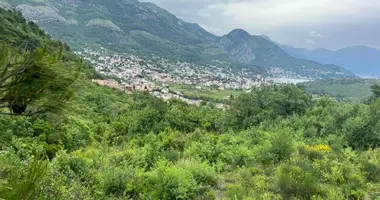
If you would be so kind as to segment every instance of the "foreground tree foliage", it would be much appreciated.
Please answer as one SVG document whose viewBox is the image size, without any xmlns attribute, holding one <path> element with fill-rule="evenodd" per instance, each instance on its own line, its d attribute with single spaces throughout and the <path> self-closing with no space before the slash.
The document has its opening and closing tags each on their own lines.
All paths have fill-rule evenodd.
<svg viewBox="0 0 380 200">
<path fill-rule="evenodd" d="M 0 50 L 0 107 L 7 108 L 11 111 L 9 114 L 20 115 L 26 113 L 28 107 L 31 111 L 27 114 L 43 113 L 49 111 L 53 111 L 63 107 L 64 103 L 71 97 L 72 91 L 71 87 L 79 74 L 81 64 L 72 62 L 64 61 L 62 57 L 62 50 L 56 55 L 47 55 L 46 50 L 38 48 L 32 52 L 20 53 L 15 50 L 4 45 Z"/>
<path fill-rule="evenodd" d="M 220 110 L 210 103 L 193 106 L 177 100 L 164 101 L 145 93 L 127 94 L 115 89 L 106 88 L 92 83 L 89 79 L 98 75 L 88 69 L 79 72 L 63 73 L 59 67 L 72 66 L 72 59 L 59 59 L 55 53 L 49 54 L 38 48 L 25 51 L 15 50 L 8 46 L 9 55 L 22 61 L 34 58 L 40 55 L 31 70 L 18 74 L 21 78 L 12 78 L 16 86 L 5 84 L 1 99 L 10 99 L 7 104 L 17 102 L 12 98 L 25 100 L 25 92 L 37 93 L 36 98 L 28 102 L 23 114 L 45 105 L 46 100 L 59 100 L 61 96 L 65 97 L 68 90 L 74 90 L 69 101 L 61 101 L 67 109 L 55 115 L 49 111 L 41 115 L 0 115 L 0 199 L 78 200 L 83 199 L 240 199 L 244 200 L 255 199 L 315 199 L 380 199 L 380 116 L 380 103 L 374 86 L 374 95 L 368 103 L 354 104 L 334 101 L 327 97 L 312 101 L 310 96 L 303 89 L 293 85 L 262 86 L 232 99 L 227 110 Z M 7 21 L 23 22 L 16 13 L 0 10 L 2 14 L 9 13 Z M 46 80 L 39 75 L 30 75 L 41 70 L 54 78 Z M 17 113 L 12 106 L 6 106 L 0 111 Z M 49 80 L 61 81 L 71 84 L 50 83 Z M 44 92 L 40 92 L 35 84 L 40 84 Z M 12 41 L 18 44 L 16 36 Z M 11 91 L 18 95 L 8 95 Z"/>
</svg>

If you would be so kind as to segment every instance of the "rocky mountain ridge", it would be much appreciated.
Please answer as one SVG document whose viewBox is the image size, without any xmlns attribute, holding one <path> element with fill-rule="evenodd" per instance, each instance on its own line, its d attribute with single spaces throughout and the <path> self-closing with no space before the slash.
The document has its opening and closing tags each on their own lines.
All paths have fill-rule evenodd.
<svg viewBox="0 0 380 200">
<path fill-rule="evenodd" d="M 304 75 L 311 74 L 319 75 L 323 74 L 323 76 L 330 77 L 341 75 L 348 75 L 350 72 L 334 65 L 322 65 L 316 62 L 292 57 L 276 44 L 264 36 L 259 36 L 251 35 L 243 29 L 236 29 L 217 39 L 217 44 L 222 48 L 228 52 L 231 58 L 245 64 L 252 64 L 266 68 L 277 68 Z"/>
</svg>

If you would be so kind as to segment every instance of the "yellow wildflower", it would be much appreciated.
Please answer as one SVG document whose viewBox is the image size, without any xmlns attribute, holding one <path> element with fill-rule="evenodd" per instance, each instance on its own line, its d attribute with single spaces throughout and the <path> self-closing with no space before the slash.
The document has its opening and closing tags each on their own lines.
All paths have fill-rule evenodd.
<svg viewBox="0 0 380 200">
<path fill-rule="evenodd" d="M 331 151 L 331 147 L 329 145 L 325 145 L 321 144 L 320 145 L 316 145 L 312 146 L 306 145 L 305 148 L 307 151 L 325 152 L 329 152 Z"/>
</svg>

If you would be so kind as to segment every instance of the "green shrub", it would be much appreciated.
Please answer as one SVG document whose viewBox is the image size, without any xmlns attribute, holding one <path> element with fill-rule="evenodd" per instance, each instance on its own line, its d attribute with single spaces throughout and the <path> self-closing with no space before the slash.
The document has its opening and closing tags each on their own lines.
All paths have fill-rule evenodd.
<svg viewBox="0 0 380 200">
<path fill-rule="evenodd" d="M 297 197 L 303 199 L 311 199 L 314 195 L 318 195 L 322 193 L 322 189 L 319 182 L 318 176 L 318 172 L 313 168 L 311 164 L 303 160 L 294 161 L 282 164 L 278 169 L 276 173 L 276 181 L 274 186 L 280 193 L 284 198 L 288 198 Z"/>
<path fill-rule="evenodd" d="M 196 159 L 193 159 L 189 160 L 182 160 L 180 161 L 175 165 L 181 168 L 190 173 L 200 187 L 207 187 L 205 188 L 215 187 L 217 183 L 218 177 L 218 176 L 213 167 L 211 167 L 208 163 L 204 162 L 199 161 L 201 160 Z"/>
<path fill-rule="evenodd" d="M 164 162 L 159 162 L 155 168 L 150 172 L 146 173 L 143 191 L 142 198 L 159 199 L 166 199 L 170 200 L 181 199 L 193 199 L 195 198 L 198 187 L 196 180 L 192 177 L 191 173 L 183 169 L 171 165 Z"/>
</svg>

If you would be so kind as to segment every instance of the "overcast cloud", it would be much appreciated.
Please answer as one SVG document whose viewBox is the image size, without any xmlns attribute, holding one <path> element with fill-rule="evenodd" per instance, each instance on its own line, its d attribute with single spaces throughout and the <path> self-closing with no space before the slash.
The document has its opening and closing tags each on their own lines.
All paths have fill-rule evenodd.
<svg viewBox="0 0 380 200">
<path fill-rule="evenodd" d="M 376 0 L 148 0 L 173 13 L 180 18 L 189 22 L 196 22 L 212 33 L 219 35 L 225 34 L 235 28 L 242 28 L 253 34 L 264 34 L 270 37 L 274 40 L 284 44 L 290 44 L 299 47 L 316 48 L 325 47 L 323 48 L 335 49 L 353 45 L 365 45 L 380 48 L 380 5 L 380 1 Z"/>
</svg>

